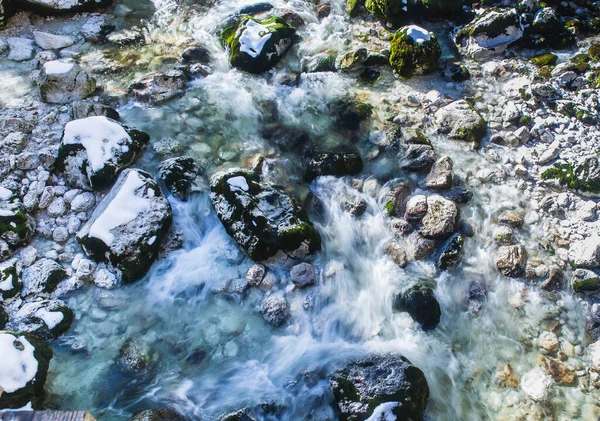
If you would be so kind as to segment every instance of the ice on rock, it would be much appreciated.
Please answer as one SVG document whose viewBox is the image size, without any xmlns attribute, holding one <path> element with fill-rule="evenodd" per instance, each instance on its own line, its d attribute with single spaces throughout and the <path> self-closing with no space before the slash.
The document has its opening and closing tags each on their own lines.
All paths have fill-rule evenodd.
<svg viewBox="0 0 600 421">
<path fill-rule="evenodd" d="M 12 393 L 26 386 L 29 382 L 33 380 L 38 370 L 38 362 L 34 356 L 35 347 L 24 337 L 16 337 L 9 333 L 0 333 L 0 363 L 0 388 L 7 393 Z"/>
</svg>

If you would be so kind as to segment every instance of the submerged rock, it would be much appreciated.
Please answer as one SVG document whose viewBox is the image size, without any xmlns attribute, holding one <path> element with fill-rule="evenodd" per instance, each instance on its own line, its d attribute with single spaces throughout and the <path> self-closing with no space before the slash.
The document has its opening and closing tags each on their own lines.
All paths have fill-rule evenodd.
<svg viewBox="0 0 600 421">
<path fill-rule="evenodd" d="M 451 103 L 437 111 L 435 115 L 435 120 L 439 132 L 443 134 L 447 134 L 450 138 L 478 144 L 485 135 L 487 128 L 487 123 L 471 104 L 464 100 L 460 100 Z"/>
<path fill-rule="evenodd" d="M 188 419 L 174 410 L 165 408 L 159 409 L 152 409 L 143 411 L 134 415 L 129 421 L 188 421 Z"/>
<path fill-rule="evenodd" d="M 43 341 L 34 335 L 21 332 L 0 331 L 0 372 L 0 388 L 2 392 L 0 396 L 0 409 L 7 408 L 21 408 L 31 402 L 33 408 L 39 409 L 42 405 L 45 396 L 44 388 L 50 361 L 53 355 L 52 349 Z"/>
<path fill-rule="evenodd" d="M 294 257 L 299 257 L 319 251 L 321 244 L 320 234 L 310 222 L 305 212 L 286 194 L 261 181 L 257 174 L 244 170 L 232 170 L 227 172 L 215 174 L 211 181 L 211 201 L 220 219 L 228 232 L 246 252 L 250 258 L 256 261 L 264 260 L 275 255 L 280 251 Z"/>
<path fill-rule="evenodd" d="M 302 263 L 292 267 L 290 272 L 290 276 L 295 286 L 299 288 L 303 288 L 312 285 L 316 282 L 316 278 L 314 269 L 312 265 L 308 263 Z"/>
<path fill-rule="evenodd" d="M 520 17 L 516 9 L 491 8 L 483 10 L 473 21 L 462 28 L 455 37 L 455 41 L 462 54 L 478 61 L 482 61 L 496 55 L 502 54 L 510 44 L 516 42 L 523 36 L 523 32 L 521 28 Z"/>
<path fill-rule="evenodd" d="M 95 116 L 69 122 L 65 126 L 59 150 L 57 165 L 58 169 L 63 172 L 67 181 L 72 187 L 81 188 L 86 190 L 103 188 L 109 186 L 121 171 L 135 160 L 149 140 L 149 136 L 145 133 L 122 125 L 104 116 Z"/>
<path fill-rule="evenodd" d="M 427 330 L 434 329 L 439 323 L 441 315 L 440 307 L 432 289 L 423 285 L 417 284 L 397 296 L 394 301 L 394 309 L 401 312 L 407 312 L 416 322 L 420 324 L 423 330 Z"/>
<path fill-rule="evenodd" d="M 167 188 L 174 196 L 183 201 L 187 201 L 189 191 L 193 184 L 193 183 L 197 176 L 198 169 L 193 159 L 189 157 L 176 157 L 161 162 L 159 169 L 159 177 L 165 184 Z"/>
<path fill-rule="evenodd" d="M 410 25 L 402 28 L 394 34 L 390 44 L 390 53 L 389 62 L 396 74 L 403 78 L 409 78 L 415 75 L 427 74 L 432 72 L 439 68 L 439 60 L 442 54 L 441 49 L 434 34 L 424 29 L 414 25 Z"/>
<path fill-rule="evenodd" d="M 353 153 L 323 153 L 316 156 L 309 162 L 306 175 L 307 180 L 311 181 L 320 176 L 324 176 L 329 175 L 336 176 L 357 175 L 363 168 L 363 161 L 359 154 Z"/>
<path fill-rule="evenodd" d="M 80 66 L 74 63 L 61 61 L 50 61 L 45 63 L 42 67 L 38 81 L 39 90 L 42 101 L 54 104 L 66 104 L 83 99 L 91 95 L 96 90 L 96 80 L 92 77 Z"/>
<path fill-rule="evenodd" d="M 352 362 L 331 375 L 330 383 L 340 415 L 342 421 L 376 419 L 371 417 L 377 413 L 381 414 L 384 408 L 395 418 L 401 420 L 422 420 L 429 394 L 429 390 L 426 379 L 422 371 L 413 365 L 405 358 L 399 355 L 376 355 Z"/>
<path fill-rule="evenodd" d="M 172 219 L 171 205 L 164 197 L 159 187 L 149 174 L 139 170 L 131 169 L 125 171 L 120 175 L 112 189 L 95 210 L 90 219 L 78 233 L 77 238 L 87 255 L 98 262 L 108 262 L 120 271 L 124 282 L 133 282 L 144 276 L 158 255 L 162 241 L 166 235 Z"/>
<path fill-rule="evenodd" d="M 523 245 L 517 244 L 519 245 L 503 246 L 499 247 L 496 253 L 495 262 L 498 269 L 502 274 L 508 277 L 518 277 L 523 274 L 527 261 L 527 253 Z"/>
<path fill-rule="evenodd" d="M 145 373 L 152 368 L 153 360 L 153 351 L 149 344 L 142 340 L 134 338 L 128 338 L 120 348 L 119 355 L 117 362 L 120 368 L 127 374 L 141 375 Z"/>
<path fill-rule="evenodd" d="M 183 95 L 187 78 L 182 70 L 176 69 L 160 73 L 153 73 L 146 76 L 140 80 L 129 85 L 128 92 L 129 96 L 135 100 L 153 105 L 159 104 Z"/>
<path fill-rule="evenodd" d="M 243 16 L 237 23 L 225 29 L 221 35 L 229 51 L 229 58 L 232 66 L 251 73 L 261 73 L 275 66 L 285 54 L 294 41 L 295 33 L 295 28 L 278 15 L 262 21 L 249 16 Z"/>
</svg>

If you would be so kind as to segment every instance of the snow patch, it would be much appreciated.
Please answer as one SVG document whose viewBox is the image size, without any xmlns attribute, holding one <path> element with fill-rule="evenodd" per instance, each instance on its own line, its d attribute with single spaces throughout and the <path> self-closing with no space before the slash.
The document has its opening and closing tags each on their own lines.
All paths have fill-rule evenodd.
<svg viewBox="0 0 600 421">
<path fill-rule="evenodd" d="M 249 187 L 245 177 L 241 176 L 237 176 L 231 178 L 227 180 L 228 185 L 230 186 L 233 191 L 238 190 L 248 191 Z"/>
<path fill-rule="evenodd" d="M 13 283 L 13 276 L 11 273 L 4 281 L 0 282 L 0 290 L 5 291 L 9 291 L 13 289 L 14 288 Z"/>
<path fill-rule="evenodd" d="M 0 216 L 3 217 L 8 217 L 15 216 L 15 213 L 9 210 L 4 209 L 0 209 Z"/>
<path fill-rule="evenodd" d="M 94 116 L 69 122 L 64 128 L 63 144 L 81 144 L 86 150 L 89 162 L 93 170 L 97 171 L 103 168 L 106 162 L 113 158 L 116 150 L 125 153 L 130 149 L 126 143 L 131 143 L 131 137 L 120 124 L 109 120 L 106 116 Z"/>
<path fill-rule="evenodd" d="M 9 333 L 0 333 L 0 355 L 3 355 L 0 359 L 0 386 L 6 393 L 12 393 L 26 386 L 28 382 L 34 379 L 38 369 L 38 362 L 34 356 L 35 347 L 24 337 L 16 337 Z"/>
<path fill-rule="evenodd" d="M 240 51 L 250 55 L 253 59 L 260 55 L 265 44 L 272 36 L 272 34 L 269 30 L 268 26 L 260 24 L 252 20 L 249 20 L 239 39 L 240 45 Z"/>
<path fill-rule="evenodd" d="M 7 200 L 12 196 L 12 192 L 2 186 L 0 186 L 0 200 Z"/>
<path fill-rule="evenodd" d="M 39 318 L 43 320 L 46 325 L 50 330 L 54 329 L 57 325 L 63 321 L 64 317 L 63 313 L 59 311 L 49 311 L 45 308 L 41 308 L 36 311 L 34 315 Z"/>
<path fill-rule="evenodd" d="M 111 247 L 114 241 L 114 235 L 110 232 L 117 227 L 128 223 L 137 218 L 139 214 L 148 210 L 151 204 L 150 200 L 143 197 L 145 184 L 136 171 L 132 171 L 127 174 L 127 178 L 116 195 L 107 207 L 91 226 L 89 232 L 90 237 L 97 238 L 104 242 L 107 246 Z"/>
<path fill-rule="evenodd" d="M 381 404 L 375 408 L 373 414 L 365 421 L 396 421 L 397 417 L 393 414 L 392 410 L 402 405 L 400 402 L 387 402 L 382 404 Z"/>
<path fill-rule="evenodd" d="M 75 64 L 72 63 L 64 62 L 56 60 L 54 61 L 50 61 L 44 64 L 44 70 L 47 75 L 58 75 L 65 74 L 72 70 Z"/>
<path fill-rule="evenodd" d="M 421 44 L 431 40 L 431 35 L 428 31 L 418 26 L 414 25 L 410 25 L 405 28 L 406 34 L 413 39 L 416 43 Z"/>
</svg>

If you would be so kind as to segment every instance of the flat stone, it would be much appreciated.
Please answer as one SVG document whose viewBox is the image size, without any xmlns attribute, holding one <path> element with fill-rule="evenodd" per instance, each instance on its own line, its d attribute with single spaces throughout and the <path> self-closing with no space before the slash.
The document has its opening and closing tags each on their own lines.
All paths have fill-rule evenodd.
<svg viewBox="0 0 600 421">
<path fill-rule="evenodd" d="M 75 38 L 70 36 L 63 35 L 59 35 L 38 31 L 33 32 L 35 43 L 41 48 L 47 50 L 57 50 L 71 46 L 75 43 Z"/>
</svg>

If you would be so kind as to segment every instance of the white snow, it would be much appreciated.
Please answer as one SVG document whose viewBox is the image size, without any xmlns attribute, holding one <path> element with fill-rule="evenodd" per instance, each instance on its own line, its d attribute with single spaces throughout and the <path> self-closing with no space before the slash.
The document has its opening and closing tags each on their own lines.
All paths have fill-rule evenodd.
<svg viewBox="0 0 600 421">
<path fill-rule="evenodd" d="M 50 61 L 44 64 L 44 70 L 47 75 L 56 75 L 65 74 L 72 70 L 75 64 L 61 61 L 55 60 L 54 61 Z"/>
<path fill-rule="evenodd" d="M 59 311 L 50 311 L 45 308 L 41 308 L 36 311 L 34 315 L 39 318 L 43 320 L 46 325 L 49 329 L 54 329 L 64 318 L 64 314 Z"/>
<path fill-rule="evenodd" d="M 245 177 L 241 176 L 237 176 L 231 178 L 227 180 L 228 185 L 230 186 L 233 191 L 238 190 L 248 191 L 249 187 L 245 178 Z"/>
<path fill-rule="evenodd" d="M 0 354 L 3 358 L 0 358 L 0 386 L 6 393 L 12 393 L 26 386 L 26 384 L 34 378 L 38 369 L 38 362 L 34 356 L 35 347 L 24 337 L 16 337 L 8 333 L 0 333 Z M 22 350 L 18 349 L 13 345 L 17 342 Z"/>
<path fill-rule="evenodd" d="M 108 119 L 104 116 L 94 116 L 69 122 L 64 128 L 63 144 L 81 144 L 86 150 L 89 162 L 94 171 L 100 170 L 108 160 L 112 159 L 116 150 L 124 153 L 128 151 L 128 146 L 123 144 L 131 142 L 131 138 L 121 125 Z"/>
<path fill-rule="evenodd" d="M 14 216 L 15 214 L 14 212 L 4 209 L 0 209 L 0 216 L 7 217 Z"/>
<path fill-rule="evenodd" d="M 249 20 L 244 31 L 242 33 L 239 39 L 240 45 L 240 51 L 246 53 L 254 58 L 261 54 L 263 48 L 266 42 L 271 38 L 272 34 L 269 30 L 268 26 L 260 24 L 252 20 Z"/>
<path fill-rule="evenodd" d="M 416 43 L 421 44 L 432 39 L 431 38 L 430 32 L 420 27 L 415 25 L 410 25 L 405 28 L 406 34 L 413 39 Z"/>
<path fill-rule="evenodd" d="M 589 346 L 588 349 L 592 366 L 595 370 L 600 370 L 600 341 L 597 341 Z"/>
<path fill-rule="evenodd" d="M 0 200 L 6 200 L 10 198 L 12 194 L 12 192 L 2 186 L 0 186 Z"/>
<path fill-rule="evenodd" d="M 11 273 L 4 281 L 0 282 L 0 290 L 5 291 L 9 291 L 13 289 L 13 276 Z"/>
<path fill-rule="evenodd" d="M 156 236 L 152 236 L 147 242 L 148 245 L 153 245 L 157 238 Z"/>
<path fill-rule="evenodd" d="M 403 405 L 399 402 L 388 402 L 381 404 L 375 408 L 373 414 L 365 421 L 396 421 L 397 417 L 393 414 L 392 410 L 397 407 Z"/>
<path fill-rule="evenodd" d="M 117 227 L 128 223 L 138 217 L 139 214 L 145 211 L 150 207 L 151 201 L 143 196 L 145 184 L 136 171 L 130 171 L 125 181 L 116 195 L 104 211 L 91 226 L 89 232 L 90 237 L 98 238 L 110 247 L 114 241 L 114 235 L 110 232 Z"/>
</svg>

